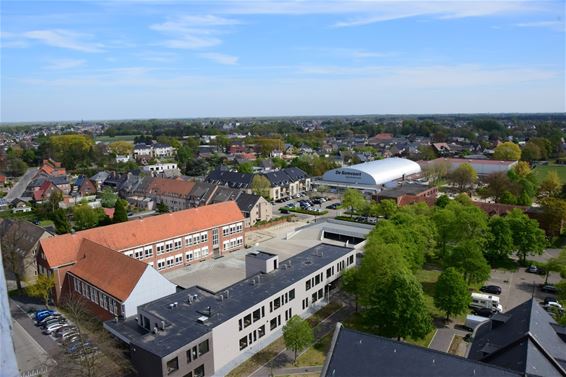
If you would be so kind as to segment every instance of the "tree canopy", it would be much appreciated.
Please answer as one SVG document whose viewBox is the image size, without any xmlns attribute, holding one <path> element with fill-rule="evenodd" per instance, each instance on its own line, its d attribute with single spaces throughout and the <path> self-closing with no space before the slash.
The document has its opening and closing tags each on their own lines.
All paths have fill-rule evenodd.
<svg viewBox="0 0 566 377">
<path fill-rule="evenodd" d="M 446 312 L 446 318 L 448 321 L 451 315 L 457 315 L 466 312 L 471 299 L 467 285 L 462 274 L 452 267 L 449 267 L 442 272 L 436 284 L 434 300 L 436 306 Z"/>
<path fill-rule="evenodd" d="M 283 328 L 283 336 L 286 347 L 294 351 L 294 359 L 296 360 L 298 351 L 302 350 L 311 344 L 314 340 L 314 334 L 312 329 L 307 321 L 296 315 L 294 315 L 286 324 Z"/>
<path fill-rule="evenodd" d="M 477 181 L 477 173 L 469 163 L 463 163 L 449 174 L 449 181 L 453 184 L 462 192 L 470 189 L 473 184 Z"/>
<path fill-rule="evenodd" d="M 505 142 L 498 145 L 495 149 L 494 153 L 493 158 L 497 160 L 505 160 L 516 161 L 521 158 L 521 150 L 518 145 L 514 143 L 509 141 L 510 142 Z"/>
</svg>

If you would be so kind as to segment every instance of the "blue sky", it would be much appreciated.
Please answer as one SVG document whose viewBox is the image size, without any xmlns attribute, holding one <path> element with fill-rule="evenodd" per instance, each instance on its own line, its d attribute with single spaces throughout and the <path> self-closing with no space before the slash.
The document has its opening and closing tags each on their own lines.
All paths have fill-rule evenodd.
<svg viewBox="0 0 566 377">
<path fill-rule="evenodd" d="M 0 122 L 143 118 L 177 118 L 186 117 L 436 113 L 515 112 L 566 112 L 565 63 L 565 0 L 377 1 L 183 1 L 119 0 L 102 2 L 86 1 L 19 1 L 3 0 L 1 4 L 1 101 Z"/>
</svg>

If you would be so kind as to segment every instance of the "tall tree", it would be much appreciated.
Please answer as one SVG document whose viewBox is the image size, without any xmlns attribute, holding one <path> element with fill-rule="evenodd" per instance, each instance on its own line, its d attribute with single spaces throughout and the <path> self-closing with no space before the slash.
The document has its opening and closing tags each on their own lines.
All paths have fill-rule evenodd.
<svg viewBox="0 0 566 377">
<path fill-rule="evenodd" d="M 360 276 L 359 269 L 351 268 L 343 272 L 341 279 L 342 289 L 346 292 L 354 295 L 355 301 L 355 309 L 358 313 L 358 297 L 360 289 Z"/>
<path fill-rule="evenodd" d="M 510 222 L 510 226 L 513 233 L 514 246 L 516 253 L 519 257 L 521 262 L 525 264 L 527 255 L 541 255 L 543 252 L 547 244 L 544 231 L 540 229 L 538 221 L 530 218 L 519 210 L 515 209 L 507 216 L 507 220 Z"/>
<path fill-rule="evenodd" d="M 53 213 L 51 218 L 54 223 L 55 228 L 57 234 L 63 234 L 71 232 L 71 225 L 67 216 L 67 214 L 65 210 L 61 208 L 57 208 Z"/>
<path fill-rule="evenodd" d="M 542 156 L 542 154 L 541 150 L 537 144 L 533 142 L 529 141 L 529 143 L 528 141 L 524 147 L 523 147 L 521 155 L 521 159 L 525 161 L 531 161 L 540 160 Z"/>
<path fill-rule="evenodd" d="M 512 142 L 504 142 L 496 147 L 494 153 L 493 158 L 497 160 L 503 160 L 516 161 L 521 158 L 521 151 L 520 147 L 516 144 Z"/>
<path fill-rule="evenodd" d="M 270 192 L 271 184 L 268 178 L 262 175 L 257 174 L 253 178 L 251 184 L 251 188 L 253 193 L 257 195 L 261 196 L 267 199 L 267 200 L 271 199 L 270 196 Z"/>
<path fill-rule="evenodd" d="M 116 223 L 128 221 L 128 217 L 126 208 L 127 202 L 125 204 L 123 199 L 118 199 L 115 204 L 115 209 L 113 218 L 113 222 Z"/>
<path fill-rule="evenodd" d="M 541 183 L 539 189 L 539 195 L 542 197 L 556 197 L 560 193 L 562 188 L 562 184 L 560 178 L 558 174 L 554 169 L 548 172 L 545 178 Z"/>
<path fill-rule="evenodd" d="M 100 213 L 86 204 L 76 205 L 73 209 L 73 217 L 75 226 L 77 230 L 82 230 L 92 228 L 97 226 L 101 218 Z"/>
<path fill-rule="evenodd" d="M 458 189 L 462 192 L 468 190 L 477 180 L 477 173 L 470 164 L 464 163 L 450 173 L 449 178 L 450 182 L 457 186 Z"/>
<path fill-rule="evenodd" d="M 437 185 L 441 183 L 443 179 L 447 177 L 449 170 L 450 172 L 451 165 L 448 161 L 444 160 L 439 160 L 428 163 L 423 169 L 423 173 L 425 177 L 429 180 L 430 184 Z"/>
<path fill-rule="evenodd" d="M 562 199 L 552 198 L 546 198 L 542 200 L 543 213 L 544 219 L 543 219 L 547 229 L 550 235 L 554 236 L 558 236 L 562 230 L 562 226 L 566 221 L 566 200 Z"/>
<path fill-rule="evenodd" d="M 462 273 L 468 283 L 472 284 L 481 283 L 490 278 L 491 269 L 477 243 L 465 240 L 461 242 L 451 250 L 450 254 L 444 261 L 445 267 L 453 267 Z"/>
<path fill-rule="evenodd" d="M 466 312 L 471 299 L 466 282 L 465 281 L 463 275 L 454 268 L 450 267 L 441 273 L 435 287 L 435 294 L 434 298 L 435 306 L 446 312 L 446 320 L 449 320 L 451 315 L 457 315 Z"/>
<path fill-rule="evenodd" d="M 133 144 L 129 142 L 125 141 L 117 141 L 110 144 L 109 144 L 108 148 L 110 152 L 116 155 L 130 155 L 133 151 Z"/>
<path fill-rule="evenodd" d="M 367 203 L 363 195 L 359 190 L 348 188 L 343 195 L 342 206 L 349 208 L 351 216 L 352 217 L 354 212 L 359 212 L 365 207 Z"/>
<path fill-rule="evenodd" d="M 13 220 L 4 219 L 0 225 L 1 232 L 0 237 L 1 253 L 4 267 L 6 271 L 12 274 L 15 280 L 18 291 L 22 291 L 22 281 L 24 277 L 26 269 L 33 266 L 35 261 L 33 253 L 33 248 L 27 248 L 23 245 L 27 243 L 28 234 L 25 230 L 23 221 L 17 220 Z"/>
<path fill-rule="evenodd" d="M 307 321 L 296 315 L 294 315 L 283 328 L 283 336 L 286 347 L 294 351 L 294 361 L 296 362 L 298 352 L 311 344 L 314 340 L 314 334 L 312 329 Z"/>
<path fill-rule="evenodd" d="M 102 207 L 107 208 L 114 208 L 115 205 L 118 198 L 117 194 L 114 193 L 111 188 L 107 187 L 105 188 L 104 188 L 101 194 L 101 203 Z"/>
<path fill-rule="evenodd" d="M 375 287 L 370 297 L 370 303 L 366 313 L 366 318 L 369 324 L 381 335 L 389 337 L 395 337 L 398 339 L 409 337 L 420 339 L 424 338 L 432 329 L 432 325 L 431 318 L 427 311 L 421 285 L 411 273 L 405 273 L 395 272 L 387 285 Z"/>
<path fill-rule="evenodd" d="M 45 306 L 48 307 L 50 297 L 55 284 L 54 275 L 49 276 L 41 274 L 39 274 L 37 278 L 35 283 L 26 287 L 26 291 L 29 296 L 41 298 L 44 302 Z"/>
<path fill-rule="evenodd" d="M 489 228 L 490 234 L 485 253 L 487 259 L 491 261 L 501 260 L 510 256 L 514 250 L 513 234 L 509 222 L 505 218 L 498 216 L 493 216 L 489 222 Z"/>
</svg>

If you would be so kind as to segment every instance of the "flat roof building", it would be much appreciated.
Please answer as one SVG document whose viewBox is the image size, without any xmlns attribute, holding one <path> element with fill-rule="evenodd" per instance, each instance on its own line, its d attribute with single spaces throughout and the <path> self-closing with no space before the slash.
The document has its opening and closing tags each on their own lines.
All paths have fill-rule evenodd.
<svg viewBox="0 0 566 377">
<path fill-rule="evenodd" d="M 263 252 L 251 252 L 246 262 L 252 262 L 246 270 L 254 274 L 216 293 L 210 292 L 195 286 L 138 307 L 137 316 L 120 322 L 108 321 L 103 325 L 107 330 L 130 345 L 133 364 L 140 376 L 164 376 L 179 377 L 189 375 L 197 376 L 224 375 L 280 336 L 284 324 L 294 315 L 307 317 L 327 302 L 336 281 L 344 270 L 355 266 L 356 249 L 326 244 L 320 244 L 279 263 L 277 255 Z"/>
<path fill-rule="evenodd" d="M 430 164 L 434 164 L 440 161 L 447 162 L 450 166 L 449 171 L 453 171 L 463 164 L 466 163 L 472 166 L 479 176 L 501 172 L 506 173 L 514 167 L 517 163 L 517 161 L 493 160 L 476 159 L 454 158 L 439 158 L 431 161 L 418 161 L 422 168 Z"/>
<path fill-rule="evenodd" d="M 421 169 L 420 165 L 413 161 L 407 159 L 395 157 L 367 162 L 346 167 L 329 170 L 322 176 L 322 180 L 317 183 L 335 187 L 347 187 L 377 190 L 386 184 L 398 180 L 403 180 L 409 176 L 420 173 Z"/>
</svg>

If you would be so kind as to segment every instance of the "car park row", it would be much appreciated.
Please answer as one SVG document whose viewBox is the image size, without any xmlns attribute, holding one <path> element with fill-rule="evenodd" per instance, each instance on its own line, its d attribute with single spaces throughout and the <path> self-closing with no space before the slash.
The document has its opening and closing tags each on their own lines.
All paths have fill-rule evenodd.
<svg viewBox="0 0 566 377">
<path fill-rule="evenodd" d="M 66 353 L 75 357 L 82 357 L 91 353 L 97 352 L 97 348 L 79 332 L 78 328 L 67 320 L 62 314 L 50 309 L 42 309 L 34 312 L 33 317 L 36 326 L 40 327 L 43 334 L 48 335 L 64 348 Z"/>
</svg>

